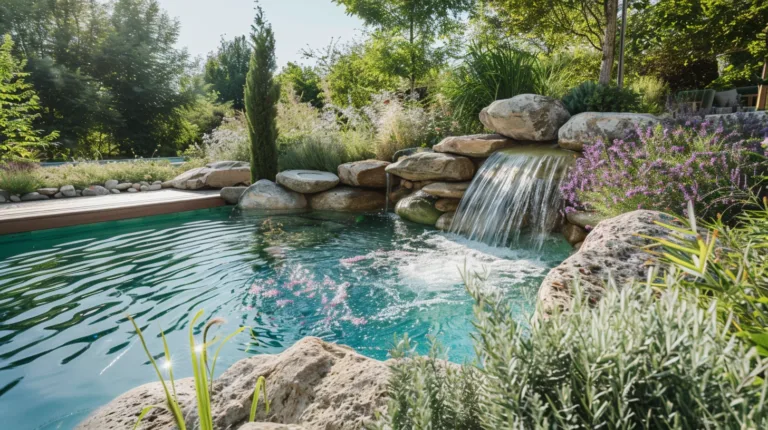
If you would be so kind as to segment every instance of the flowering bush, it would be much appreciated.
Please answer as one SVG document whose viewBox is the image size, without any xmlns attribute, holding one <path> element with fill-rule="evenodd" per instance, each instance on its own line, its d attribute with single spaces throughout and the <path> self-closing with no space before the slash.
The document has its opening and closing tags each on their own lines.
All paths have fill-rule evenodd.
<svg viewBox="0 0 768 430">
<path fill-rule="evenodd" d="M 694 202 L 697 213 L 709 216 L 726 211 L 748 192 L 755 189 L 766 171 L 765 142 L 738 129 L 728 132 L 722 123 L 714 124 L 704 121 L 691 120 L 682 125 L 670 125 L 636 130 L 627 138 L 608 143 L 599 140 L 594 144 L 585 146 L 583 158 L 578 159 L 561 189 L 568 203 L 567 211 L 582 208 L 592 209 L 610 217 L 637 209 L 652 209 L 684 214 L 688 200 Z"/>
</svg>

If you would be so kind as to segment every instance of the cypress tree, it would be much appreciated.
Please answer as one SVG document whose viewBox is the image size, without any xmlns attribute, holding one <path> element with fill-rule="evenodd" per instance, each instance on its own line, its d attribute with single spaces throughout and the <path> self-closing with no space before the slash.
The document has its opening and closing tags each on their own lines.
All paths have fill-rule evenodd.
<svg viewBox="0 0 768 430">
<path fill-rule="evenodd" d="M 265 21 L 262 8 L 257 5 L 255 21 L 252 26 L 251 39 L 253 47 L 246 79 L 244 99 L 251 151 L 251 178 L 253 183 L 260 179 L 268 179 L 274 181 L 277 173 L 277 129 L 276 125 L 277 105 L 280 93 L 279 83 L 273 78 L 277 67 L 275 52 L 275 42 L 274 35 L 271 25 Z"/>
</svg>

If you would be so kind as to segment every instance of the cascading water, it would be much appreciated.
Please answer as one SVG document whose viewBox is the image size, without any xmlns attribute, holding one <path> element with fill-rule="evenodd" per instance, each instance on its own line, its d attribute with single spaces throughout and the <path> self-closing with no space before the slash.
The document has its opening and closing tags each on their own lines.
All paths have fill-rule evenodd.
<svg viewBox="0 0 768 430">
<path fill-rule="evenodd" d="M 493 246 L 505 246 L 527 242 L 537 248 L 541 247 L 550 232 L 558 227 L 562 221 L 561 211 L 564 203 L 559 188 L 575 158 L 573 153 L 551 146 L 535 146 L 531 145 L 504 150 L 495 153 L 485 161 L 472 181 L 461 202 L 453 219 L 450 231 Z"/>
</svg>

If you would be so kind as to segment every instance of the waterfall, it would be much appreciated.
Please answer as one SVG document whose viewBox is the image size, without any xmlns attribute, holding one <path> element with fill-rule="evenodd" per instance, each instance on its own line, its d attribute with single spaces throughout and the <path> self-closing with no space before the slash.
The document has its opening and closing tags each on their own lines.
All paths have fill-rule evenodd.
<svg viewBox="0 0 768 430">
<path fill-rule="evenodd" d="M 563 200 L 559 188 L 574 160 L 574 153 L 549 145 L 530 145 L 499 151 L 490 156 L 478 171 L 461 201 L 451 225 L 450 231 L 493 246 L 506 246 L 527 242 L 539 249 L 551 231 L 559 227 L 562 221 Z"/>
</svg>

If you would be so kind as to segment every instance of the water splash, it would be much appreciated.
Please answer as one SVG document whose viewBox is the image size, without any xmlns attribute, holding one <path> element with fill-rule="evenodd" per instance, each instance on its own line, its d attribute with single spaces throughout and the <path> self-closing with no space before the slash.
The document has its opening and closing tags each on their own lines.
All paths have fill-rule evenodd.
<svg viewBox="0 0 768 430">
<path fill-rule="evenodd" d="M 461 202 L 451 225 L 450 231 L 493 246 L 508 246 L 512 244 L 528 244 L 540 249 L 550 232 L 557 228 L 562 221 L 561 211 L 564 203 L 559 188 L 574 160 L 573 153 L 550 146 L 519 146 L 518 147 L 497 152 L 487 159 L 476 175 Z"/>
</svg>

